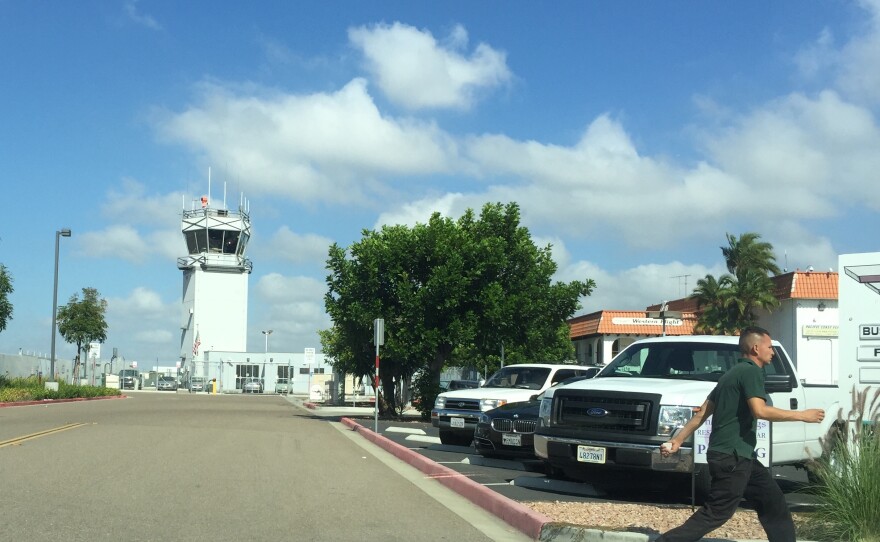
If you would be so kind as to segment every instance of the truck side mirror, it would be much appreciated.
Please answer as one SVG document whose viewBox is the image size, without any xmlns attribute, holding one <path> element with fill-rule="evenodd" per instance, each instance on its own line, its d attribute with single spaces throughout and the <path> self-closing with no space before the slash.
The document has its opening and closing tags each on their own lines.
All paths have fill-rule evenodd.
<svg viewBox="0 0 880 542">
<path fill-rule="evenodd" d="M 792 391 L 794 387 L 791 376 L 787 374 L 774 374 L 765 376 L 765 391 L 768 393 L 787 393 Z"/>
</svg>

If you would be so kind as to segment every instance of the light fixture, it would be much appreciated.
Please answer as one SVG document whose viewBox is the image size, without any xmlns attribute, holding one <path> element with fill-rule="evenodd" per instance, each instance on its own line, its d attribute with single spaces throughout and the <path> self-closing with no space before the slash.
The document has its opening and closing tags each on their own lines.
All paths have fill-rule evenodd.
<svg viewBox="0 0 880 542">
<path fill-rule="evenodd" d="M 817 307 L 818 311 L 822 312 L 823 311 L 824 311 L 826 307 L 825 303 L 820 301 Z"/>
<path fill-rule="evenodd" d="M 51 339 L 50 370 L 49 381 L 55 382 L 55 346 L 57 330 L 57 301 L 58 279 L 59 255 L 59 241 L 60 237 L 71 237 L 71 230 L 67 228 L 56 231 L 55 242 L 55 262 L 54 277 L 53 300 L 52 332 Z"/>
</svg>

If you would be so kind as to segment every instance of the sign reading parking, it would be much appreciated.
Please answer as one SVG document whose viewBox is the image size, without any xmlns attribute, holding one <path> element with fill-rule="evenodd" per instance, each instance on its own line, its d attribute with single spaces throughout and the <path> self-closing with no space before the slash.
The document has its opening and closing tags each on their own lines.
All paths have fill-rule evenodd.
<svg viewBox="0 0 880 542">
<path fill-rule="evenodd" d="M 756 432 L 757 442 L 755 451 L 757 459 L 766 467 L 770 467 L 770 451 L 771 425 L 767 420 L 759 419 L 757 422 L 757 427 Z M 708 448 L 710 435 L 712 428 L 712 415 L 705 422 L 694 434 L 694 462 L 703 464 L 707 463 L 706 454 Z"/>
</svg>

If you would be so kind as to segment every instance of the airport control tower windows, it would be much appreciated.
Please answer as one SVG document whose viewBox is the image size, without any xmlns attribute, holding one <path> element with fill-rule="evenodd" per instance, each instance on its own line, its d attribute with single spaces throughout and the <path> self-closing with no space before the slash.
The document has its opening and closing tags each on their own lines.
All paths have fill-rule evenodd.
<svg viewBox="0 0 880 542">
<path fill-rule="evenodd" d="M 235 231 L 224 231 L 224 235 L 223 254 L 236 254 L 238 248 L 239 232 Z"/>
</svg>

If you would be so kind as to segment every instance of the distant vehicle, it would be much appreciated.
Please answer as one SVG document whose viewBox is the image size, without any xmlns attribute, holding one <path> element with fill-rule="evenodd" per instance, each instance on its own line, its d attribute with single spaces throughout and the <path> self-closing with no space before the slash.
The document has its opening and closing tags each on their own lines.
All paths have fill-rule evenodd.
<svg viewBox="0 0 880 542">
<path fill-rule="evenodd" d="M 275 388 L 275 393 L 280 394 L 289 393 L 289 383 L 287 378 L 280 378 L 276 381 Z"/>
<path fill-rule="evenodd" d="M 263 386 L 262 382 L 259 378 L 251 377 L 246 379 L 242 384 L 242 393 L 263 393 Z"/>
<path fill-rule="evenodd" d="M 175 391 L 178 389 L 178 385 L 176 379 L 170 376 L 160 376 L 158 381 L 157 388 L 158 391 Z"/>
<path fill-rule="evenodd" d="M 137 389 L 140 378 L 138 371 L 134 369 L 124 369 L 119 372 L 119 374 L 121 389 L 130 389 L 132 390 Z"/>
<path fill-rule="evenodd" d="M 206 379 L 203 377 L 199 377 L 195 376 L 190 378 L 189 389 L 190 392 L 195 392 L 206 391 Z"/>
</svg>

